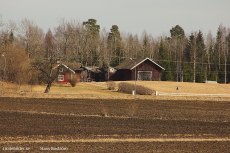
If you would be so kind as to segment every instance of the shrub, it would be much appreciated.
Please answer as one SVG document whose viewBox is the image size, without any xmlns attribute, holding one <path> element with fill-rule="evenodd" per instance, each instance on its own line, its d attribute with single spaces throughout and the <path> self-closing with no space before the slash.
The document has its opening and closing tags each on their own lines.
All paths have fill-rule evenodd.
<svg viewBox="0 0 230 153">
<path fill-rule="evenodd" d="M 134 89 L 134 85 L 132 84 L 127 83 L 123 82 L 122 82 L 118 84 L 118 92 L 127 93 L 132 93 L 132 92 Z"/>
<path fill-rule="evenodd" d="M 107 117 L 108 115 L 108 111 L 109 113 L 108 107 L 106 107 L 101 101 L 99 107 L 100 105 L 101 115 L 102 116 Z"/>
<path fill-rule="evenodd" d="M 115 90 L 116 86 L 116 83 L 112 81 L 108 81 L 107 84 L 107 89 L 110 90 Z"/>
<path fill-rule="evenodd" d="M 135 89 L 135 85 L 133 84 L 122 82 L 120 84 L 119 82 L 118 88 L 118 92 L 129 93 L 127 94 L 133 93 L 131 92 Z M 154 92 L 154 90 L 148 88 L 140 85 L 136 85 L 136 94 L 139 95 L 152 95 Z"/>
<path fill-rule="evenodd" d="M 71 74 L 67 76 L 67 79 L 70 83 L 72 87 L 75 87 L 76 85 L 80 80 L 78 75 L 74 74 Z"/>
<path fill-rule="evenodd" d="M 128 115 L 132 117 L 133 117 L 138 108 L 138 104 L 136 102 L 132 102 L 127 105 L 128 107 L 127 111 L 128 109 Z"/>
</svg>

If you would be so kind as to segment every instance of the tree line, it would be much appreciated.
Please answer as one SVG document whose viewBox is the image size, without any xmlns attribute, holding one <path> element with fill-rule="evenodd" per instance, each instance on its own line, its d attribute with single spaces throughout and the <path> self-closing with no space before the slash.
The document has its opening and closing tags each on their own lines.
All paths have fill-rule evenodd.
<svg viewBox="0 0 230 153">
<path fill-rule="evenodd" d="M 114 67 L 118 65 L 123 61 L 131 58 L 136 59 L 138 58 L 149 57 L 166 69 L 162 76 L 162 81 L 202 82 L 206 80 L 212 80 L 221 83 L 228 83 L 230 80 L 230 29 L 221 25 L 217 29 L 216 35 L 213 36 L 211 32 L 205 35 L 200 31 L 193 31 L 187 36 L 181 26 L 177 25 L 169 30 L 171 36 L 166 36 L 154 37 L 150 34 L 144 31 L 142 35 L 140 36 L 129 33 L 120 33 L 118 25 L 112 25 L 110 31 L 106 31 L 106 29 L 102 29 L 95 19 L 89 19 L 81 23 L 73 20 L 69 21 L 62 19 L 59 20 L 59 25 L 52 30 L 45 32 L 31 20 L 25 19 L 17 23 L 12 20 L 5 24 L 0 18 L 0 50 L 1 58 L 0 75 L 7 81 L 15 82 L 19 84 L 26 83 L 40 83 L 45 82 L 50 85 L 58 72 L 52 69 L 52 65 L 58 59 L 65 63 L 81 63 L 85 66 Z"/>
</svg>

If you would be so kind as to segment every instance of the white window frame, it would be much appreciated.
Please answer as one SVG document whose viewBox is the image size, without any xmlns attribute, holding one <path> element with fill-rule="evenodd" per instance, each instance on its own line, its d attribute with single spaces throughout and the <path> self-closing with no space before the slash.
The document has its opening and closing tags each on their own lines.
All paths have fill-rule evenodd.
<svg viewBox="0 0 230 153">
<path fill-rule="evenodd" d="M 64 81 L 64 75 L 58 75 L 58 81 Z"/>
</svg>

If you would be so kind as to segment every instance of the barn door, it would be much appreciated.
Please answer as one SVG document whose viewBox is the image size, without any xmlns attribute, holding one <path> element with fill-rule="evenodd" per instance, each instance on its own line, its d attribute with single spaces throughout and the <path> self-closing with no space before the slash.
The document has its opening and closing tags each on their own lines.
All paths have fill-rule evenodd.
<svg viewBox="0 0 230 153">
<path fill-rule="evenodd" d="M 152 71 L 138 71 L 138 79 L 137 77 L 138 80 L 147 81 L 152 81 Z"/>
</svg>

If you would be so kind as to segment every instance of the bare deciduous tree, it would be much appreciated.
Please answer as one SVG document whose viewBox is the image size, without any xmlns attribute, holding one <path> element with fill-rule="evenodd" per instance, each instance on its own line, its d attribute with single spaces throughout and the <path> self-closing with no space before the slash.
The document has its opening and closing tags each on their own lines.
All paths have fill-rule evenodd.
<svg viewBox="0 0 230 153">
<path fill-rule="evenodd" d="M 43 81 L 47 83 L 47 84 L 46 88 L 44 92 L 47 93 L 49 93 L 51 87 L 53 82 L 54 82 L 58 75 L 59 69 L 59 67 L 55 68 L 55 66 L 56 60 L 51 58 L 49 59 L 43 60 L 39 59 L 41 60 L 36 60 L 32 62 L 32 66 L 33 70 L 37 70 L 41 72 L 41 74 L 40 72 L 42 79 L 43 77 Z"/>
<path fill-rule="evenodd" d="M 38 26 L 33 23 L 35 22 L 25 19 L 21 21 L 19 28 L 19 35 L 18 35 L 20 43 L 24 46 L 29 58 L 43 58 L 44 56 L 44 47 L 43 43 L 44 35 L 43 30 L 38 27 Z"/>
</svg>

